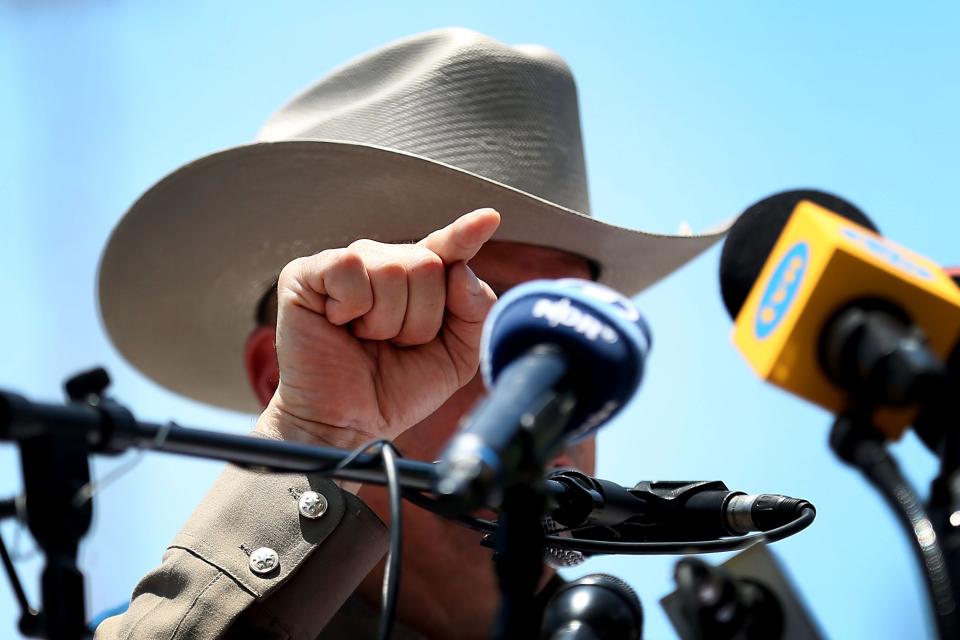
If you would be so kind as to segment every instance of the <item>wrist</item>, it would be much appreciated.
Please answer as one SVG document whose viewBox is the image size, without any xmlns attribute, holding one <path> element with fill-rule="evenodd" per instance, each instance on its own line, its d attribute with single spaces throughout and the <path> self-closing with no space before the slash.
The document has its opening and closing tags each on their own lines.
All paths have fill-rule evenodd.
<svg viewBox="0 0 960 640">
<path fill-rule="evenodd" d="M 275 439 L 305 444 L 334 447 L 352 450 L 371 440 L 373 436 L 348 428 L 306 420 L 287 409 L 275 395 L 258 419 L 254 431 Z"/>
</svg>

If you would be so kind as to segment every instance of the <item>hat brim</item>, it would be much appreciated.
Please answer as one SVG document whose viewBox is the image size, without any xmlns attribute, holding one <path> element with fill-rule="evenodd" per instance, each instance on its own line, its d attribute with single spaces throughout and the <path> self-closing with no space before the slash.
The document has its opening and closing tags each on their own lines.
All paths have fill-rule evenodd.
<svg viewBox="0 0 960 640">
<path fill-rule="evenodd" d="M 292 259 L 367 238 L 384 242 L 414 241 L 447 224 L 466 211 L 489 206 L 501 211 L 503 223 L 493 238 L 557 248 L 588 258 L 601 266 L 600 281 L 631 296 L 668 275 L 715 243 L 725 231 L 692 237 L 651 234 L 610 225 L 494 181 L 426 158 L 387 149 L 340 141 L 292 140 L 245 145 L 212 154 L 180 168 L 149 189 L 131 208 L 115 229 L 102 257 L 99 273 L 99 303 L 104 326 L 118 350 L 131 364 L 158 383 L 185 396 L 228 409 L 251 412 L 260 410 L 248 386 L 243 363 L 244 342 L 255 326 L 255 308 L 284 265 Z"/>
</svg>

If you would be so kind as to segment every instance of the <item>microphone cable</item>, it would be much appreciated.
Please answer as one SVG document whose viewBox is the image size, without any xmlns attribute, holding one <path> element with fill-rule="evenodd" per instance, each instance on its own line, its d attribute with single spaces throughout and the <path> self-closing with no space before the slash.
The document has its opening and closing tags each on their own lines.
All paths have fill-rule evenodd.
<svg viewBox="0 0 960 640">
<path fill-rule="evenodd" d="M 396 461 L 399 453 L 391 442 L 385 440 L 380 446 L 380 452 L 387 481 L 391 522 L 390 527 L 390 542 L 383 580 L 382 595 L 383 602 L 378 634 L 379 640 L 390 640 L 396 614 L 401 568 L 402 544 L 402 522 L 401 501 L 402 495 Z"/>
<path fill-rule="evenodd" d="M 395 620 L 401 573 L 402 541 L 402 508 L 401 501 L 403 494 L 397 467 L 397 458 L 403 456 L 392 442 L 386 439 L 376 439 L 355 449 L 341 461 L 332 467 L 322 468 L 323 472 L 332 475 L 350 465 L 361 455 L 372 450 L 381 455 L 388 493 L 390 517 L 390 531 L 389 548 L 383 577 L 381 614 L 378 626 L 378 640 L 390 640 Z"/>
<path fill-rule="evenodd" d="M 36 619 L 37 613 L 30 605 L 22 585 L 17 574 L 12 558 L 1 536 L 0 539 L 0 559 L 7 574 L 16 600 L 21 612 L 22 620 Z"/>
</svg>

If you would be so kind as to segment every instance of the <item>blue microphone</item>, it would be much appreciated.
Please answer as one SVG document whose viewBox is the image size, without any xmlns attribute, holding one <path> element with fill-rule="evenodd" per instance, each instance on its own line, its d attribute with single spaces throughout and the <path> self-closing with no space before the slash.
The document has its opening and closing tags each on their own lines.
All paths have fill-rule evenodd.
<svg viewBox="0 0 960 640">
<path fill-rule="evenodd" d="M 567 445 L 588 437 L 623 408 L 640 384 L 651 341 L 650 329 L 630 300 L 609 288 L 583 279 L 536 280 L 511 289 L 496 303 L 486 321 L 480 347 L 481 371 L 489 394 L 475 409 L 441 455 L 436 493 L 450 507 L 461 512 L 484 506 L 499 508 L 505 489 L 516 484 L 534 482 L 542 477 L 545 465 Z"/>
</svg>

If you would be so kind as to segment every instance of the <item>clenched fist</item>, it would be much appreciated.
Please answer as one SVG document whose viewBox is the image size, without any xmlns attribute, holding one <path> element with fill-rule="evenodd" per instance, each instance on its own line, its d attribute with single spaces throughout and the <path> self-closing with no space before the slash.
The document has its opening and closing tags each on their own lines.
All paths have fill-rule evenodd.
<svg viewBox="0 0 960 640">
<path fill-rule="evenodd" d="M 393 439 L 434 411 L 476 374 L 482 321 L 497 298 L 489 286 L 477 278 L 466 264 L 497 230 L 500 219 L 496 210 L 483 209 L 465 215 L 414 244 L 387 244 L 366 240 L 292 261 L 281 272 L 277 288 L 278 310 L 276 345 L 280 375 L 279 384 L 257 427 L 261 431 L 303 441 L 352 448 L 377 437 Z"/>
</svg>

